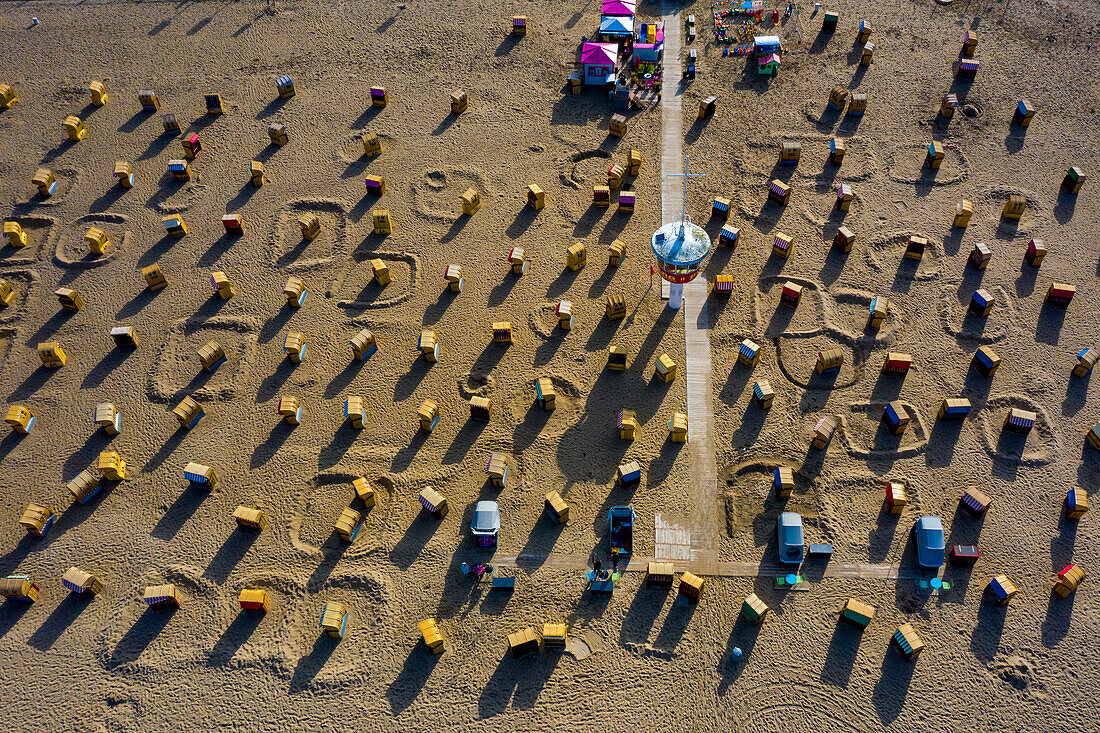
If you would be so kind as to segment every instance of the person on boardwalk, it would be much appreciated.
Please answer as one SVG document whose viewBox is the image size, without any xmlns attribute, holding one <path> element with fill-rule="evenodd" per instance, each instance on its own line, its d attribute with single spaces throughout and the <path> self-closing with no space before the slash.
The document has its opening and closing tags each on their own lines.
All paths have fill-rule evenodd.
<svg viewBox="0 0 1100 733">
<path fill-rule="evenodd" d="M 587 575 L 587 587 L 590 587 L 593 581 L 599 578 L 602 564 L 600 559 L 597 553 L 594 550 L 590 555 L 589 560 L 592 564 L 593 568 L 591 575 Z"/>
</svg>

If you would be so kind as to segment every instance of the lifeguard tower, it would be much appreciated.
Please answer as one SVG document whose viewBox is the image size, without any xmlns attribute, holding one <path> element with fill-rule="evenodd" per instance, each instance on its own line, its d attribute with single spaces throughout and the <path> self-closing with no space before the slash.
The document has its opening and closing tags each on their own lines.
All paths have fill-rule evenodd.
<svg viewBox="0 0 1100 733">
<path fill-rule="evenodd" d="M 658 262 L 657 269 L 661 277 L 671 284 L 669 294 L 669 308 L 679 309 L 682 303 L 683 286 L 696 277 L 703 261 L 711 251 L 711 239 L 702 227 L 692 223 L 686 212 L 686 204 L 687 182 L 689 177 L 703 177 L 702 174 L 688 174 L 688 159 L 685 157 L 685 173 L 675 175 L 684 179 L 683 201 L 681 219 L 663 224 L 651 237 L 651 248 Z"/>
</svg>

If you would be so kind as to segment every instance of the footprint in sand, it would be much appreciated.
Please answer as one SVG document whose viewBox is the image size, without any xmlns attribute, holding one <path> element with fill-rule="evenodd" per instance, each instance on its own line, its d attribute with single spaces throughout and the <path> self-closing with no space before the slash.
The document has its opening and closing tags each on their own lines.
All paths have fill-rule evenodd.
<svg viewBox="0 0 1100 733">
<path fill-rule="evenodd" d="M 26 235 L 26 245 L 18 248 L 11 246 L 5 238 L 0 249 L 0 266 L 32 263 L 40 258 L 46 244 L 60 229 L 59 221 L 51 217 L 41 216 L 11 216 L 4 221 L 14 221 L 18 223 Z"/>
<path fill-rule="evenodd" d="M 93 268 L 108 264 L 116 259 L 119 253 L 128 249 L 130 234 L 128 230 L 128 218 L 122 214 L 101 213 L 81 216 L 63 227 L 57 241 L 54 257 L 55 263 L 63 267 L 78 269 Z M 107 250 L 103 255 L 90 251 L 85 235 L 92 226 L 106 233 L 109 241 Z"/>
<path fill-rule="evenodd" d="M 329 199 L 312 200 L 300 199 L 286 203 L 275 215 L 274 230 L 269 242 L 271 261 L 283 271 L 297 273 L 328 269 L 340 259 L 349 255 L 347 239 L 347 210 L 342 203 Z M 299 216 L 313 214 L 320 220 L 321 232 L 312 240 L 304 238 L 298 221 Z"/>
<path fill-rule="evenodd" d="M 1056 434 L 1050 413 L 1040 405 L 1026 396 L 1017 394 L 1006 394 L 988 398 L 974 418 L 984 450 L 999 463 L 1005 466 L 1020 466 L 1035 467 L 1049 464 L 1058 459 L 1061 446 Z M 1036 419 L 1032 430 L 1025 436 L 1004 430 L 1003 426 L 1006 415 L 1011 408 L 1017 408 L 1035 413 Z"/>
<path fill-rule="evenodd" d="M 483 207 L 486 203 L 487 196 L 491 192 L 484 172 L 475 168 L 463 169 L 449 167 L 425 171 L 419 179 L 414 180 L 411 189 L 414 210 L 423 218 L 444 223 L 459 222 L 462 217 L 461 196 L 467 189 L 472 187 L 480 193 Z"/>
<path fill-rule="evenodd" d="M 0 323 L 10 323 L 21 320 L 28 310 L 28 305 L 34 298 L 40 282 L 40 277 L 37 272 L 33 270 L 20 268 L 0 271 L 0 277 L 9 282 L 14 290 L 14 295 L 10 303 L 0 310 Z"/>
<path fill-rule="evenodd" d="M 327 296 L 335 299 L 339 307 L 349 310 L 381 309 L 399 304 L 409 299 L 419 283 L 420 275 L 420 259 L 414 254 L 373 250 L 356 252 L 346 263 L 329 285 Z M 383 286 L 376 281 L 371 263 L 375 259 L 381 259 L 388 270 L 389 282 Z"/>
<path fill-rule="evenodd" d="M 167 403 L 178 399 L 183 391 L 197 399 L 214 400 L 231 399 L 244 378 L 250 373 L 256 358 L 260 328 L 259 323 L 248 317 L 227 315 L 213 317 L 204 321 L 180 320 L 173 325 L 154 363 L 147 382 L 147 396 L 152 402 Z M 213 372 L 206 372 L 198 358 L 197 350 L 211 341 L 216 341 L 226 353 L 226 361 Z"/>
</svg>

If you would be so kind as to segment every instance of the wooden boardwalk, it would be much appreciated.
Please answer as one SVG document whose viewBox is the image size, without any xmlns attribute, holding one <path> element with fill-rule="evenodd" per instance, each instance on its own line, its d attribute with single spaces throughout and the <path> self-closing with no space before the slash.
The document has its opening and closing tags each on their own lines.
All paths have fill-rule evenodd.
<svg viewBox="0 0 1100 733">
<path fill-rule="evenodd" d="M 677 572 L 689 570 L 697 574 L 720 577 L 746 577 L 750 578 L 777 576 L 792 572 L 792 568 L 773 563 L 731 562 L 706 561 L 702 564 L 694 560 L 672 560 L 632 555 L 627 566 L 620 566 L 620 571 L 645 573 L 649 561 L 672 562 Z M 524 569 L 530 571 L 537 569 L 546 569 L 582 572 L 588 568 L 588 558 L 584 556 L 559 554 L 545 555 L 527 553 L 518 555 L 495 555 L 488 561 L 496 567 Z M 847 564 L 830 562 L 822 568 L 821 577 L 848 578 L 889 581 L 899 578 L 918 577 L 919 573 L 915 568 L 912 572 L 902 571 L 897 565 L 885 564 Z M 471 564 L 487 561 L 484 554 L 473 554 L 463 558 Z M 610 563 L 605 560 L 604 567 L 610 570 Z"/>
<path fill-rule="evenodd" d="M 684 316 L 686 351 L 685 379 L 687 392 L 688 449 L 690 464 L 691 556 L 700 570 L 717 561 L 718 535 L 718 513 L 711 377 L 711 358 L 705 280 L 698 278 L 685 286 L 682 310 Z M 684 174 L 682 114 L 681 59 L 681 16 L 668 1 L 663 7 L 664 37 L 662 116 L 662 223 L 676 220 L 681 214 L 683 179 L 675 177 Z"/>
<path fill-rule="evenodd" d="M 679 12 L 671 9 L 672 3 L 665 2 L 663 20 L 665 25 L 664 36 L 663 79 L 661 104 L 662 136 L 661 170 L 662 180 L 662 224 L 678 218 L 681 212 L 682 192 L 682 179 L 669 177 L 684 174 L 682 146 L 683 139 L 681 109 L 682 97 L 679 83 L 681 43 Z"/>
<path fill-rule="evenodd" d="M 718 542 L 718 516 L 722 508 L 718 502 L 713 419 L 711 375 L 711 357 L 705 280 L 700 277 L 685 286 L 683 310 L 684 314 L 686 349 L 686 380 L 689 442 L 692 545 L 692 557 L 717 556 Z"/>
</svg>

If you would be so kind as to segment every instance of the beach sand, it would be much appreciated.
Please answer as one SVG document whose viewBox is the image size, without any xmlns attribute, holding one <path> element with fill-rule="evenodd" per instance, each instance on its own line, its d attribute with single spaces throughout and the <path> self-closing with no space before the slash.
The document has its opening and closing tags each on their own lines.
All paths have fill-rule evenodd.
<svg viewBox="0 0 1100 733">
<path fill-rule="evenodd" d="M 1069 377 L 1078 351 L 1099 342 L 1096 182 L 1074 197 L 1058 191 L 1067 166 L 1100 171 L 1095 23 L 1084 3 L 844 3 L 837 33 L 818 36 L 822 13 L 802 12 L 800 48 L 788 23 L 781 73 L 768 82 L 714 43 L 708 4 L 682 5 L 699 22 L 699 78 L 683 87 L 684 151 L 690 155 L 689 213 L 716 239 L 722 222 L 708 217 L 714 195 L 729 197 L 742 240 L 735 252 L 715 246 L 704 275 L 733 274 L 734 295 L 708 299 L 717 473 L 711 518 L 722 576 L 710 577 L 697 607 L 626 572 L 612 597 L 587 594 L 581 569 L 593 547 L 607 558 L 607 508 L 630 503 L 637 512 L 634 569 L 659 552 L 653 522 L 688 528 L 700 504 L 691 494 L 689 449 L 666 440 L 669 417 L 686 409 L 684 314 L 665 308 L 648 241 L 661 220 L 660 107 L 631 113 L 626 138 L 609 136 L 610 105 L 599 92 L 563 93 L 581 39 L 597 28 L 599 5 L 412 1 L 396 4 L 254 3 L 28 3 L 0 8 L 0 81 L 14 85 L 21 101 L 0 114 L 0 203 L 30 234 L 26 249 L 0 249 L 0 273 L 19 293 L 0 314 L 0 392 L 39 418 L 32 434 L 1 439 L 0 571 L 30 574 L 42 588 L 37 603 L 0 605 L 0 673 L 10 728 L 62 730 L 234 729 L 527 730 L 918 730 L 1090 728 L 1097 627 L 1091 578 L 1070 598 L 1051 596 L 1051 575 L 1070 562 L 1098 567 L 1094 514 L 1072 523 L 1061 512 L 1067 488 L 1097 486 L 1097 456 L 1083 438 L 1095 419 L 1089 380 Z M 917 591 L 911 526 L 924 513 L 942 517 L 950 544 L 980 544 L 983 556 L 972 570 L 948 567 L 949 592 Z M 832 563 L 805 565 L 808 593 L 775 589 L 775 519 L 782 510 L 802 513 L 808 542 L 832 542 Z M 490 558 L 469 536 L 474 503 L 500 502 L 499 574 L 517 578 L 515 594 L 494 593 L 461 574 L 461 562 Z M 633 215 L 592 207 L 590 189 L 634 148 L 644 156 Z M 81 506 L 65 486 L 107 449 L 128 461 L 127 479 Z M 548 622 L 570 625 L 571 650 L 508 658 L 506 634 Z M 181 138 L 162 134 L 160 114 L 173 113 L 203 144 L 184 184 L 166 174 Z M 350 546 L 331 529 L 343 507 L 359 508 L 350 481 L 364 476 L 379 497 Z M 980 33 L 978 78 L 961 89 L 951 73 L 964 30 Z M 59 578 L 72 565 L 96 574 L 106 587 L 93 601 L 69 596 Z M 836 84 L 868 94 L 862 120 L 823 112 Z M 862 634 L 837 623 L 837 609 L 851 596 L 876 606 L 876 617 Z M 887 643 L 900 624 L 912 623 L 927 645 L 917 662 L 905 662 Z M 59 513 L 46 539 L 28 536 L 16 521 L 31 501 Z M 888 436 L 878 423 L 884 403 L 898 398 L 914 417 L 904 437 Z M 176 583 L 184 602 L 174 613 L 144 607 L 145 585 Z M 337 642 L 317 628 L 326 601 L 348 605 L 348 633 Z M 810 375 L 819 348 L 843 348 L 846 364 L 832 384 Z M 1039 421 L 1025 442 L 1000 431 L 1011 406 L 1036 411 Z M 941 398 L 967 396 L 975 408 L 961 426 L 935 420 Z M 236 528 L 231 512 L 240 504 L 264 509 L 270 524 L 259 536 Z M 860 17 L 874 23 L 875 63 L 863 70 L 853 44 Z M 542 516 L 544 495 L 556 489 L 573 508 L 570 524 L 556 528 Z M 843 421 L 826 452 L 809 449 L 809 429 L 828 413 Z M 191 460 L 214 467 L 221 481 L 212 492 L 188 486 L 182 468 Z M 760 628 L 738 618 L 741 599 L 754 590 L 774 609 Z M 983 521 L 955 510 L 967 485 L 994 497 Z M 899 517 L 881 509 L 885 481 L 905 480 L 910 503 Z M 375 333 L 380 350 L 365 363 L 353 362 L 347 341 L 364 327 Z M 182 431 L 170 411 L 186 395 L 207 407 L 196 428 Z M 440 521 L 422 512 L 416 494 L 427 485 L 446 495 L 451 513 Z M 1021 590 L 1009 607 L 996 606 L 983 588 L 1002 572 Z M 111 401 L 124 417 L 113 439 L 94 425 L 95 405 Z M 246 586 L 269 592 L 267 615 L 239 612 L 237 597 Z M 61 369 L 40 368 L 36 344 L 56 339 L 69 356 Z M 436 618 L 448 651 L 431 657 L 415 624 Z M 982 344 L 1005 360 L 991 380 L 968 367 Z M 795 495 L 782 502 L 769 488 L 776 465 L 795 470 Z M 988 318 L 965 315 L 970 293 L 982 286 L 998 299 Z M 227 362 L 208 375 L 195 352 L 211 339 L 225 347 Z M 432 434 L 419 431 L 415 410 L 425 398 L 438 402 L 442 418 Z M 1067 311 L 1042 305 L 1053 280 L 1078 288 Z M 491 487 L 484 470 L 491 452 L 507 454 L 508 486 Z M 906 377 L 878 374 L 887 350 L 913 354 Z M 534 406 L 534 382 L 548 376 L 559 395 L 553 413 Z M 44 201 L 29 182 L 39 166 L 55 172 L 60 191 Z M 93 224 L 109 233 L 108 255 L 89 257 L 82 235 Z M 868 301 L 888 296 L 892 312 L 881 329 L 866 329 Z M 766 414 L 750 404 L 753 381 L 769 379 L 777 398 Z M 633 459 L 643 468 L 636 490 L 615 487 L 615 467 Z M 969 108 L 946 123 L 934 113 L 951 86 Z M 766 183 L 779 176 L 793 187 L 788 207 L 766 204 Z M 142 341 L 136 351 L 113 350 L 109 330 L 131 325 Z M 345 398 L 362 396 L 369 420 L 357 431 L 343 418 Z M 302 425 L 285 425 L 275 410 L 280 395 L 301 400 Z M 77 288 L 87 303 L 78 314 L 59 311 L 56 288 Z M 295 366 L 281 348 L 288 332 L 304 334 L 308 356 Z M 615 418 L 622 408 L 638 412 L 638 438 L 620 440 Z M 230 301 L 211 297 L 210 272 L 224 271 L 237 288 Z M 1009 122 L 1022 96 L 1039 110 L 1027 133 Z M 281 290 L 291 275 L 306 282 L 305 305 L 291 309 Z M 678 362 L 682 374 L 667 385 L 652 375 L 662 352 Z M 1009 193 L 1028 197 L 1018 225 L 998 217 Z M 923 161 L 932 138 L 943 141 L 946 162 L 933 177 Z M 417 358 L 420 331 L 435 330 L 440 362 Z M 88 136 L 70 144 L 60 123 L 70 113 L 84 118 Z M 589 264 L 575 273 L 565 267 L 566 247 L 585 242 Z M 1022 264 L 1032 236 L 1052 250 L 1039 269 Z M 777 306 L 786 279 L 805 286 L 797 310 Z M 789 261 L 768 256 L 776 230 L 795 237 Z M 170 285 L 150 293 L 139 270 L 158 262 Z M 782 140 L 802 142 L 798 166 L 776 167 Z M 763 346 L 755 368 L 735 364 L 742 338 Z M 296 218 L 313 212 L 323 225 L 315 241 L 302 241 Z M 630 349 L 626 372 L 604 369 L 609 345 Z M 975 202 L 969 229 L 950 227 L 956 201 Z M 858 235 L 847 256 L 829 246 L 841 223 Z M 844 216 L 833 205 L 837 184 L 850 183 L 857 198 Z M 965 264 L 976 241 L 994 251 L 985 272 Z M 462 217 L 459 197 L 471 185 L 481 193 L 481 211 Z M 911 234 L 930 240 L 919 264 L 901 257 Z M 492 400 L 491 422 L 469 419 L 470 396 Z M 547 205 L 537 213 L 523 206 L 529 183 L 545 189 Z M 529 270 L 516 278 L 506 259 L 512 246 L 525 248 Z M 188 236 L 165 238 L 161 216 L 181 214 Z M 573 302 L 574 330 L 556 329 L 555 304 Z M 135 187 L 115 186 L 114 161 L 133 163 Z M 849 146 L 840 169 L 825 162 L 832 135 Z M 393 234 L 372 234 L 371 211 L 389 209 Z M 491 323 L 511 321 L 514 344 L 492 344 Z M 606 247 L 619 238 L 629 247 L 621 267 L 608 267 Z M 626 318 L 605 319 L 604 297 L 624 297 Z M 224 235 L 222 214 L 241 214 L 245 236 Z M 371 283 L 371 258 L 389 264 L 391 284 Z M 448 292 L 443 270 L 461 264 L 463 292 Z M 225 115 L 204 115 L 203 94 L 221 93 Z M 110 102 L 92 108 L 86 86 L 104 81 Z M 716 116 L 696 122 L 698 100 L 718 96 Z M 274 79 L 291 75 L 297 96 L 278 100 Z M 141 89 L 158 93 L 160 113 L 140 112 Z M 375 131 L 385 151 L 365 157 L 360 137 Z M 269 146 L 269 123 L 285 124 L 290 143 Z M 470 109 L 451 116 L 449 94 L 467 91 Z M 384 196 L 365 195 L 364 176 L 384 176 Z M 525 38 L 508 35 L 514 13 L 530 18 Z M 249 185 L 251 160 L 265 163 L 265 186 Z M 388 88 L 386 108 L 370 107 L 372 85 Z M 643 2 L 639 19 L 658 20 L 661 6 Z M 734 568 L 763 563 L 755 579 Z"/>
</svg>

